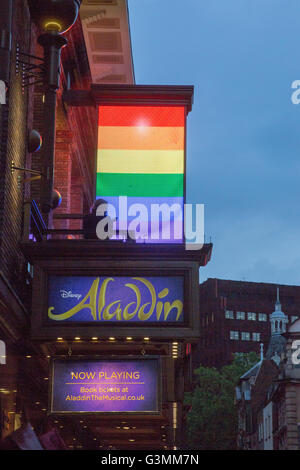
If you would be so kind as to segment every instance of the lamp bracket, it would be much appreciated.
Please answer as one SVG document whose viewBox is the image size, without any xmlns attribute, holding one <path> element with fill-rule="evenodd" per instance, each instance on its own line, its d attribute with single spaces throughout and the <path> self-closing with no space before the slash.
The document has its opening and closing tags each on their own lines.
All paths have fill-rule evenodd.
<svg viewBox="0 0 300 470">
<path fill-rule="evenodd" d="M 22 73 L 22 86 L 25 87 L 36 84 L 44 82 L 45 68 L 45 62 L 44 58 L 32 55 L 21 51 L 18 44 L 16 50 L 16 74 Z M 30 80 L 34 79 L 34 81 Z"/>
<path fill-rule="evenodd" d="M 19 167 L 14 165 L 14 161 L 12 161 L 11 164 L 11 174 L 13 174 L 15 170 L 21 171 L 25 173 L 26 172 L 28 172 L 34 175 L 41 176 L 42 176 L 42 173 L 40 171 L 32 170 L 27 168 Z"/>
</svg>

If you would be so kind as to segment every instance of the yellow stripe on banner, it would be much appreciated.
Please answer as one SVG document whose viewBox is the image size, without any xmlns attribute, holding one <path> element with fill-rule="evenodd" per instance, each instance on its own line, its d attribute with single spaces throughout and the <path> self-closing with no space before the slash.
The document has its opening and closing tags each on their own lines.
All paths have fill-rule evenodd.
<svg viewBox="0 0 300 470">
<path fill-rule="evenodd" d="M 146 126 L 118 127 L 104 126 L 98 128 L 98 149 L 128 149 L 139 150 L 143 149 L 148 150 L 184 150 L 184 127 L 150 127 Z"/>
<path fill-rule="evenodd" d="M 141 173 L 145 174 L 149 173 L 154 174 L 184 174 L 184 150 L 98 150 L 97 163 L 97 173 Z"/>
</svg>

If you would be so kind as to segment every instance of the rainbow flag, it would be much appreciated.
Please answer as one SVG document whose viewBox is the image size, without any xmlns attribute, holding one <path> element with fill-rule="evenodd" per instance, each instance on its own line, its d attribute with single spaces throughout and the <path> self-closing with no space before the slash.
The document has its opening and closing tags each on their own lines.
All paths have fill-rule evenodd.
<svg viewBox="0 0 300 470">
<path fill-rule="evenodd" d="M 151 213 L 151 204 L 176 204 L 178 209 L 172 216 L 171 224 L 182 227 L 183 221 L 184 186 L 185 174 L 184 168 L 185 160 L 185 107 L 151 106 L 106 106 L 99 106 L 98 138 L 96 197 L 103 199 L 117 207 L 119 196 L 127 196 L 129 205 L 143 203 Z M 160 232 L 164 224 L 169 221 L 162 220 L 160 226 Z M 148 220 L 150 229 L 152 220 Z M 147 241 L 151 241 L 150 233 Z"/>
</svg>

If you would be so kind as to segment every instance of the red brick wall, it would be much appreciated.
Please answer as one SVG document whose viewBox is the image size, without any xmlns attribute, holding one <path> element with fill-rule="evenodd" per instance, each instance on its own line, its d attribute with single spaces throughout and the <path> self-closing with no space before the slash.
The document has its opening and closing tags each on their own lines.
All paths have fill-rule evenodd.
<svg viewBox="0 0 300 470">
<path fill-rule="evenodd" d="M 12 175 L 10 169 L 12 160 L 16 166 L 24 167 L 27 160 L 27 139 L 28 125 L 27 120 L 31 113 L 27 106 L 32 97 L 31 90 L 22 88 L 22 74 L 16 72 L 16 52 L 18 44 L 23 52 L 30 52 L 30 43 L 31 37 L 29 12 L 26 3 L 22 0 L 15 0 L 13 12 L 13 25 L 10 80 L 6 105 L 1 105 L 0 117 L 1 163 L 0 171 L 1 175 L 0 206 L 0 269 L 22 297 L 23 290 L 21 277 L 24 267 L 25 261 L 19 250 L 18 245 L 22 230 L 22 214 L 24 194 L 24 184 L 17 179 L 24 176 L 21 172 L 15 171 Z"/>
<path fill-rule="evenodd" d="M 89 88 L 91 81 L 88 63 L 80 21 L 79 19 L 67 34 L 68 44 L 62 51 L 62 74 L 61 85 L 58 95 L 56 144 L 55 149 L 55 176 L 54 187 L 62 194 L 62 204 L 55 212 L 55 214 L 80 213 L 86 213 L 93 202 L 94 192 L 94 181 L 95 159 L 97 143 L 97 114 L 95 108 L 67 107 L 63 104 L 63 93 L 69 80 L 71 89 Z M 63 221 L 54 219 L 54 228 L 81 228 L 81 221 Z"/>
<path fill-rule="evenodd" d="M 35 199 L 39 204 L 41 181 L 23 184 L 24 174 L 20 172 L 11 173 L 10 168 L 12 159 L 17 166 L 26 167 L 39 171 L 41 170 L 42 150 L 30 156 L 27 151 L 27 136 L 30 129 L 37 129 L 43 137 L 44 90 L 41 84 L 22 89 L 22 73 L 16 74 L 16 49 L 18 43 L 21 51 L 43 57 L 43 51 L 37 43 L 38 32 L 31 22 L 27 4 L 22 0 L 15 0 L 13 14 L 13 31 L 11 73 L 7 104 L 0 106 L 0 269 L 22 296 L 22 276 L 27 266 L 18 246 L 22 234 L 24 197 Z M 55 164 L 55 187 L 62 193 L 62 204 L 56 213 L 87 212 L 93 202 L 95 154 L 97 136 L 96 108 L 66 108 L 62 102 L 62 94 L 66 86 L 66 74 L 71 74 L 71 88 L 88 88 L 90 84 L 90 77 L 80 21 L 79 20 L 67 34 L 70 44 L 63 50 L 62 61 L 61 86 L 58 94 L 57 117 L 57 132 Z M 69 223 L 55 221 L 56 226 L 69 227 Z M 78 226 L 78 222 L 73 222 L 73 227 Z"/>
</svg>

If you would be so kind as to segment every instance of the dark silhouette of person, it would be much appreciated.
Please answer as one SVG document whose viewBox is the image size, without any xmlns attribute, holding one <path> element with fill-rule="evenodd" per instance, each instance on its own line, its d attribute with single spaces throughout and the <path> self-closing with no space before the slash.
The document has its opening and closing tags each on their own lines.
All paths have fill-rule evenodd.
<svg viewBox="0 0 300 470">
<path fill-rule="evenodd" d="M 97 199 L 91 208 L 90 213 L 85 215 L 83 219 L 83 224 L 84 238 L 87 239 L 93 239 L 98 240 L 100 241 L 98 237 L 97 238 L 96 228 L 99 221 L 104 219 L 107 215 L 107 211 L 105 211 L 103 216 L 97 216 L 96 214 L 98 207 L 102 205 L 103 204 L 107 204 L 107 202 L 103 199 Z"/>
</svg>

